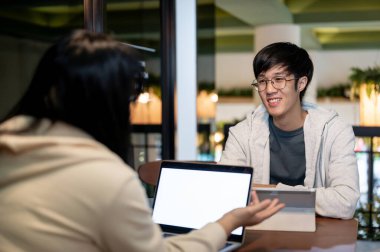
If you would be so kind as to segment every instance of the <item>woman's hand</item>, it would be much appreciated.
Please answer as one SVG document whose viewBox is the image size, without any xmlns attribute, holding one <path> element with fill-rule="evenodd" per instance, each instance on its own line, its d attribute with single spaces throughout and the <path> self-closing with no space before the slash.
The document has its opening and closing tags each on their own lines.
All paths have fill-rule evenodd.
<svg viewBox="0 0 380 252">
<path fill-rule="evenodd" d="M 267 199 L 261 202 L 260 203 L 258 196 L 254 190 L 252 193 L 252 198 L 250 203 L 247 207 L 235 209 L 227 213 L 220 219 L 218 221 L 223 227 L 228 235 L 235 229 L 241 226 L 249 226 L 257 224 L 261 222 L 271 216 L 277 212 L 286 205 L 282 203 L 279 203 L 278 199 L 271 200 Z"/>
</svg>

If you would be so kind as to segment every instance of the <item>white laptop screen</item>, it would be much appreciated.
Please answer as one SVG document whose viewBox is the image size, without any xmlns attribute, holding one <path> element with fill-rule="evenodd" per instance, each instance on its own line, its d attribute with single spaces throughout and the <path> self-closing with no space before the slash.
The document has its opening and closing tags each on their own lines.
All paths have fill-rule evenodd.
<svg viewBox="0 0 380 252">
<path fill-rule="evenodd" d="M 153 220 L 157 223 L 165 225 L 181 227 L 192 229 L 198 229 L 210 222 L 215 221 L 234 208 L 246 206 L 249 198 L 250 185 L 251 181 L 251 174 L 235 172 L 233 168 L 228 171 L 220 171 L 212 169 L 202 169 L 202 163 L 198 169 L 184 169 L 181 167 L 162 167 L 159 180 L 154 203 Z M 232 232 L 232 234 L 241 235 L 244 230 L 240 227 Z"/>
</svg>

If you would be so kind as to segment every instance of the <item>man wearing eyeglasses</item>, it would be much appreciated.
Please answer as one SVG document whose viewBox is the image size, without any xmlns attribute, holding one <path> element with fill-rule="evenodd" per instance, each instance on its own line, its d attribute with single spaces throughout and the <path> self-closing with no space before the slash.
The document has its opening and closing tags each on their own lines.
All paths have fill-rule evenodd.
<svg viewBox="0 0 380 252">
<path fill-rule="evenodd" d="M 268 184 L 280 188 L 299 187 L 316 188 L 316 211 L 319 215 L 336 218 L 348 219 L 353 217 L 360 194 L 359 187 L 357 163 L 354 151 L 355 137 L 351 126 L 343 122 L 337 113 L 302 101 L 304 95 L 313 75 L 313 64 L 307 52 L 303 49 L 291 43 L 281 42 L 271 44 L 262 49 L 255 57 L 253 61 L 253 67 L 255 79 L 251 85 L 258 91 L 262 104 L 255 111 L 247 115 L 246 119 L 230 129 L 228 138 L 220 162 L 226 164 L 236 164 L 252 166 L 254 170 L 254 184 Z"/>
</svg>

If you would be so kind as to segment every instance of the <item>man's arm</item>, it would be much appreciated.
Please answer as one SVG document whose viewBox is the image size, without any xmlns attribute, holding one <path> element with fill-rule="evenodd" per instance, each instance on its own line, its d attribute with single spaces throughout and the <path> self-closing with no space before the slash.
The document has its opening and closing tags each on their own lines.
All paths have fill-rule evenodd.
<svg viewBox="0 0 380 252">
<path fill-rule="evenodd" d="M 223 164 L 236 165 L 249 165 L 248 154 L 249 150 L 245 147 L 248 142 L 249 132 L 246 120 L 245 120 L 234 126 L 229 129 L 229 134 L 226 143 L 225 147 L 222 154 L 221 159 L 219 163 Z"/>
<path fill-rule="evenodd" d="M 325 187 L 316 187 L 316 211 L 318 215 L 335 218 L 349 219 L 353 217 L 360 194 L 359 187 L 359 179 L 356 156 L 354 151 L 355 137 L 351 126 L 345 125 L 338 119 L 333 125 L 330 125 L 329 133 L 327 141 L 324 144 L 325 149 L 326 147 L 324 158 L 321 162 L 324 162 L 326 172 L 325 177 L 326 184 Z M 289 189 L 294 187 L 279 183 L 276 187 L 280 188 Z M 300 185 L 295 188 L 303 188 Z"/>
<path fill-rule="evenodd" d="M 325 188 L 318 188 L 317 193 L 317 203 L 316 207 L 317 211 L 320 215 L 344 219 L 348 219 L 353 217 L 360 194 L 359 185 L 359 179 L 356 155 L 354 151 L 355 143 L 355 137 L 351 126 L 345 125 L 339 120 L 333 124 L 329 130 L 329 141 L 326 141 L 326 146 L 331 146 L 330 152 L 325 154 L 325 160 L 321 160 L 327 163 L 326 168 L 326 184 Z"/>
</svg>

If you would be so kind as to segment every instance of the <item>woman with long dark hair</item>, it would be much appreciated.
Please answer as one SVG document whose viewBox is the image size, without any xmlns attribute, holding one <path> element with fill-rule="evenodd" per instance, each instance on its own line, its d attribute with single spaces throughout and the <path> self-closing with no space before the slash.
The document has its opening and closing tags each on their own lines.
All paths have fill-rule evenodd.
<svg viewBox="0 0 380 252">
<path fill-rule="evenodd" d="M 217 222 L 211 223 L 199 230 L 178 237 L 163 239 L 159 227 L 153 223 L 144 190 L 134 171 L 128 165 L 129 125 L 129 103 L 137 96 L 141 86 L 143 68 L 130 48 L 105 35 L 82 31 L 75 31 L 49 48 L 39 63 L 29 88 L 21 100 L 3 120 L 0 127 L 0 247 L 2 251 L 165 251 L 181 250 L 194 251 L 216 251 L 222 247 L 229 233 L 239 226 L 255 224 L 270 216 L 284 206 L 276 200 L 259 202 L 254 193 L 252 202 L 248 207 L 237 209 L 225 214 Z"/>
</svg>

